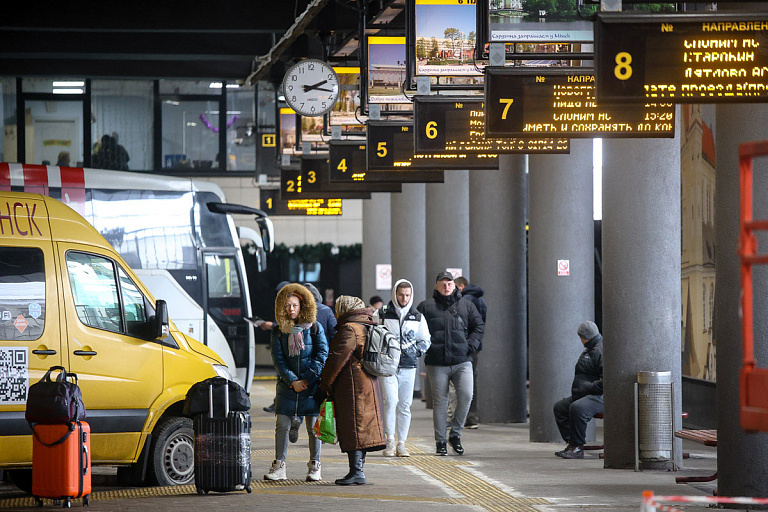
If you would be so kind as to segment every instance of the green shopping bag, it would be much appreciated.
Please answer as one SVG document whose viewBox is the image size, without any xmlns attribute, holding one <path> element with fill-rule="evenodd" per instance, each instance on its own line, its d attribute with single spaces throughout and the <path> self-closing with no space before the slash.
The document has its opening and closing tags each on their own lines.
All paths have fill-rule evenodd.
<svg viewBox="0 0 768 512">
<path fill-rule="evenodd" d="M 325 443 L 332 444 L 337 444 L 335 418 L 335 414 L 334 403 L 330 400 L 324 400 L 321 405 L 319 415 L 313 427 L 315 437 Z"/>
</svg>

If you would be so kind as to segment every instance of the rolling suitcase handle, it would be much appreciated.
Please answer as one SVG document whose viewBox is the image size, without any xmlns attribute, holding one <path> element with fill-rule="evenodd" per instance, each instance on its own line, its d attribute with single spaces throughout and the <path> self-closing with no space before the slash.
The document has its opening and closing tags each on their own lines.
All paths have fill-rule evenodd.
<svg viewBox="0 0 768 512">
<path fill-rule="evenodd" d="M 212 419 L 214 418 L 213 392 L 213 383 L 209 387 L 209 409 L 208 407 L 209 418 Z M 224 418 L 227 418 L 229 414 L 229 390 L 227 386 L 224 395 L 224 404 L 225 408 L 224 413 Z"/>
</svg>

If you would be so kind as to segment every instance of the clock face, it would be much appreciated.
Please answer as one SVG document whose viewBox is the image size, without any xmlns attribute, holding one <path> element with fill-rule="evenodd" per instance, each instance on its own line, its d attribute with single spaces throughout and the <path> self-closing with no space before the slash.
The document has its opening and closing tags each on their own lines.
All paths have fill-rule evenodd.
<svg viewBox="0 0 768 512">
<path fill-rule="evenodd" d="M 283 90 L 286 101 L 297 113 L 306 116 L 321 116 L 332 110 L 339 97 L 340 86 L 338 77 L 332 67 L 322 61 L 311 59 L 301 61 L 290 68 L 285 75 L 283 83 Z"/>
</svg>

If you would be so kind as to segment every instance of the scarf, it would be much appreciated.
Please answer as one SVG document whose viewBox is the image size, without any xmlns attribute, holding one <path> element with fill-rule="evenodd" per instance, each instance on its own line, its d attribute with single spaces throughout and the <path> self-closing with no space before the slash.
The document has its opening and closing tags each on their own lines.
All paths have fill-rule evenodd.
<svg viewBox="0 0 768 512">
<path fill-rule="evenodd" d="M 295 325 L 291 327 L 288 337 L 289 356 L 298 356 L 305 347 L 303 340 L 303 331 L 311 327 L 310 323 Z"/>
</svg>

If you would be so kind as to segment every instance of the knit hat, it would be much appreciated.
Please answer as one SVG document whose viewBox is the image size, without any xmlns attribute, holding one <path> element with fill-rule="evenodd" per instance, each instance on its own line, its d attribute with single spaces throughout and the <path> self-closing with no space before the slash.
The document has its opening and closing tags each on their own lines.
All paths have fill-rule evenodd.
<svg viewBox="0 0 768 512">
<path fill-rule="evenodd" d="M 338 318 L 348 312 L 353 310 L 365 308 L 365 303 L 359 298 L 351 296 L 342 295 L 337 298 L 335 305 L 335 309 L 336 317 Z"/>
<path fill-rule="evenodd" d="M 577 332 L 580 337 L 587 340 L 591 340 L 596 336 L 600 334 L 597 326 L 594 322 L 590 321 L 585 321 L 578 326 Z"/>
</svg>

